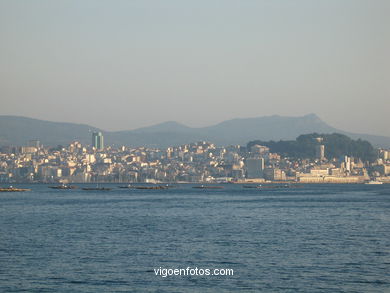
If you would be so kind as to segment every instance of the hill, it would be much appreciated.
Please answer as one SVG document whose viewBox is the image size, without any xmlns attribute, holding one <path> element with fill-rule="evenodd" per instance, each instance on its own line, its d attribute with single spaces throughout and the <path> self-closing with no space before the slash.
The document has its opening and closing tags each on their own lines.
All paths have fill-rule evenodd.
<svg viewBox="0 0 390 293">
<path fill-rule="evenodd" d="M 248 149 L 257 144 L 269 147 L 271 152 L 277 153 L 287 157 L 304 159 L 311 158 L 315 158 L 315 146 L 319 144 L 316 140 L 319 136 L 324 140 L 320 143 L 325 146 L 325 157 L 330 158 L 339 158 L 342 156 L 346 155 L 361 159 L 365 161 L 374 161 L 377 157 L 376 152 L 372 145 L 367 141 L 359 139 L 354 140 L 345 135 L 336 133 L 330 134 L 323 134 L 313 133 L 311 134 L 301 135 L 294 140 L 266 141 L 252 141 L 247 144 Z"/>
<path fill-rule="evenodd" d="M 0 145 L 13 145 L 20 146 L 25 145 L 29 140 L 38 139 L 45 145 L 49 146 L 66 145 L 75 140 L 79 141 L 86 144 L 90 144 L 91 140 L 91 131 L 98 131 L 98 128 L 87 125 L 70 123 L 54 122 L 16 116 L 0 116 Z"/>
<path fill-rule="evenodd" d="M 313 133 L 339 133 L 347 135 L 354 139 L 360 138 L 368 141 L 377 147 L 390 147 L 390 137 L 349 133 L 330 126 L 313 113 L 301 117 L 269 116 L 253 118 L 231 119 L 209 127 L 193 128 L 171 121 L 147 127 L 126 131 L 115 131 L 111 132 L 102 130 L 95 127 L 83 124 L 66 123 L 45 121 L 30 118 L 14 116 L 0 116 L 0 145 L 25 145 L 29 140 L 38 139 L 45 145 L 51 146 L 66 145 L 75 140 L 79 141 L 84 144 L 90 144 L 92 131 L 102 131 L 107 145 L 116 145 L 159 147 L 175 146 L 202 140 L 210 141 L 220 145 L 245 144 L 249 141 L 256 140 L 266 141 L 271 140 L 292 140 L 302 134 Z"/>
</svg>

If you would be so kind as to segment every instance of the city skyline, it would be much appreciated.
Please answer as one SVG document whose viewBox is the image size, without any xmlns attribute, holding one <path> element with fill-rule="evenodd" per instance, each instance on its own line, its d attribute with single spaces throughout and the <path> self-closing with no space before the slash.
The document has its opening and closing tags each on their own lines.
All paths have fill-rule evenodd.
<svg viewBox="0 0 390 293">
<path fill-rule="evenodd" d="M 0 1 L 0 83 L 1 115 L 17 115 L 49 120 L 88 124 L 107 130 L 133 129 L 172 120 L 194 127 L 210 125 L 229 119 L 275 115 L 296 116 L 315 113 L 335 127 L 354 132 L 390 136 L 388 127 L 389 83 L 390 20 L 387 16 L 390 6 L 389 1 L 311 1 L 303 0 L 291 2 L 271 1 L 195 1 L 185 2 L 172 0 L 152 4 L 146 1 L 44 1 L 32 2 Z"/>
<path fill-rule="evenodd" d="M 102 134 L 94 132 L 92 136 L 92 145 L 86 146 L 76 141 L 54 148 L 42 147 L 38 141 L 32 141 L 30 146 L 12 147 L 0 147 L 0 183 L 21 183 L 25 182 L 34 183 L 40 182 L 49 183 L 59 182 L 64 183 L 75 182 L 79 183 L 102 182 L 135 182 L 156 183 L 169 182 L 194 183 L 198 182 L 213 183 L 229 182 L 236 183 L 294 182 L 307 183 L 364 183 L 374 176 L 382 182 L 390 182 L 390 149 L 376 149 L 360 140 L 355 141 L 346 136 L 335 134 L 324 135 L 312 134 L 302 136 L 294 142 L 279 142 L 277 146 L 272 142 L 251 141 L 245 146 L 217 146 L 213 143 L 204 141 L 178 146 L 171 146 L 162 149 L 145 147 L 131 148 L 125 146 L 104 148 Z M 296 147 L 291 149 L 291 143 Z"/>
</svg>

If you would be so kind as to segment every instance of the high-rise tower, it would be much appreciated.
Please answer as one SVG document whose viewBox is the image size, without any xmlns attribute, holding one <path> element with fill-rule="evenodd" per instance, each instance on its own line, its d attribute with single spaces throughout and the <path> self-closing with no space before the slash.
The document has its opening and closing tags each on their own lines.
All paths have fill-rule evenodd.
<svg viewBox="0 0 390 293">
<path fill-rule="evenodd" d="M 324 160 L 325 158 L 325 146 L 321 144 L 320 145 L 316 145 L 315 148 L 316 158 L 320 160 Z"/>
<path fill-rule="evenodd" d="M 93 132 L 92 137 L 92 146 L 98 150 L 102 150 L 104 147 L 104 140 L 103 136 L 101 132 Z"/>
<path fill-rule="evenodd" d="M 264 159 L 262 158 L 247 158 L 245 162 L 245 166 L 247 171 L 247 178 L 261 178 L 263 177 L 264 163 Z"/>
</svg>

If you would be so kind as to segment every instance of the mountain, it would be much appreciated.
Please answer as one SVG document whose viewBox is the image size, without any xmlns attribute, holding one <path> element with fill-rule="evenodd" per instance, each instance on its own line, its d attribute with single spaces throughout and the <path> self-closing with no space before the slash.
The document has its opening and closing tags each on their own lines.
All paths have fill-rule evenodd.
<svg viewBox="0 0 390 293">
<path fill-rule="evenodd" d="M 155 125 L 127 131 L 118 131 L 108 132 L 88 125 L 82 124 L 53 122 L 14 116 L 0 116 L 0 145 L 25 145 L 29 140 L 38 139 L 45 145 L 53 146 L 66 145 L 75 140 L 79 141 L 84 144 L 90 144 L 92 131 L 102 131 L 107 145 L 117 145 L 159 147 L 163 147 L 179 145 L 204 140 L 213 142 L 218 145 L 245 144 L 253 140 L 292 140 L 302 134 L 315 133 L 342 133 L 354 139 L 359 138 L 370 141 L 375 147 L 390 147 L 390 137 L 350 133 L 331 127 L 314 114 L 310 114 L 300 117 L 286 117 L 277 115 L 253 118 L 231 119 L 209 127 L 193 128 L 176 122 L 170 121 Z"/>
<path fill-rule="evenodd" d="M 174 121 L 168 121 L 159 124 L 147 127 L 139 128 L 131 132 L 136 133 L 147 133 L 166 132 L 187 132 L 193 129 L 189 127 Z"/>
<path fill-rule="evenodd" d="M 38 139 L 45 145 L 53 146 L 62 145 L 67 145 L 71 142 L 76 140 L 86 144 L 91 142 L 91 136 L 90 132 L 94 131 L 98 131 L 98 129 L 94 127 L 82 124 L 55 122 L 46 121 L 18 116 L 0 116 L 0 145 L 13 145 L 20 146 L 25 145 L 29 140 Z"/>
<path fill-rule="evenodd" d="M 301 134 L 316 132 L 326 133 L 337 132 L 337 130 L 329 126 L 318 118 L 315 114 L 311 114 L 301 117 L 285 117 L 276 115 L 254 118 L 248 118 L 228 120 L 213 126 L 207 127 L 204 129 L 208 137 L 218 137 L 218 143 L 224 144 L 232 144 L 238 141 L 241 143 L 245 141 L 248 141 L 255 137 L 261 137 L 267 140 L 294 139 Z"/>
</svg>

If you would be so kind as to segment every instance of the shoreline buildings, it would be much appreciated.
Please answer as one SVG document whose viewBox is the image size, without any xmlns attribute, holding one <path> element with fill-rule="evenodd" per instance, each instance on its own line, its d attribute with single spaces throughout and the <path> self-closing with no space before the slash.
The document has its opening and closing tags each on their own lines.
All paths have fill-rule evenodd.
<svg viewBox="0 0 390 293">
<path fill-rule="evenodd" d="M 165 149 L 141 147 L 133 148 L 124 146 L 118 147 L 104 147 L 104 138 L 102 132 L 93 132 L 92 137 L 92 144 L 88 147 L 76 141 L 65 147 L 59 146 L 55 148 L 43 147 L 39 141 L 28 141 L 27 146 L 17 147 L 6 147 L 0 148 L 0 183 L 35 182 L 43 182 L 52 183 L 56 182 L 69 183 L 100 182 L 191 182 L 216 183 L 220 182 L 251 183 L 276 182 L 323 183 L 360 183 L 375 178 L 381 181 L 390 183 L 390 150 L 378 150 L 377 159 L 371 163 L 346 155 L 336 158 L 327 158 L 322 138 L 315 138 L 311 148 L 313 158 L 302 159 L 287 157 L 277 153 L 272 153 L 269 147 L 257 144 L 246 147 L 237 145 L 219 147 L 212 143 L 204 141 L 178 146 L 172 146 Z"/>
<path fill-rule="evenodd" d="M 360 159 L 347 156 L 339 158 L 324 158 L 324 148 L 319 148 L 320 152 L 312 159 L 295 159 L 282 156 L 276 153 L 271 153 L 267 146 L 255 145 L 250 149 L 240 146 L 234 146 L 218 147 L 212 143 L 205 141 L 162 149 L 141 147 L 136 148 L 124 147 L 104 147 L 103 135 L 98 132 L 92 135 L 92 146 L 85 146 L 78 142 L 73 142 L 66 147 L 48 148 L 35 143 L 29 145 L 35 145 L 16 148 L 0 148 L 0 183 L 35 182 L 44 182 L 51 183 L 55 182 L 72 183 L 95 182 L 198 182 L 211 183 L 225 182 L 248 183 L 275 182 L 326 183 L 360 183 L 375 178 L 380 181 L 390 182 L 390 161 L 389 150 L 379 150 L 377 159 L 373 163 L 364 162 Z"/>
</svg>

